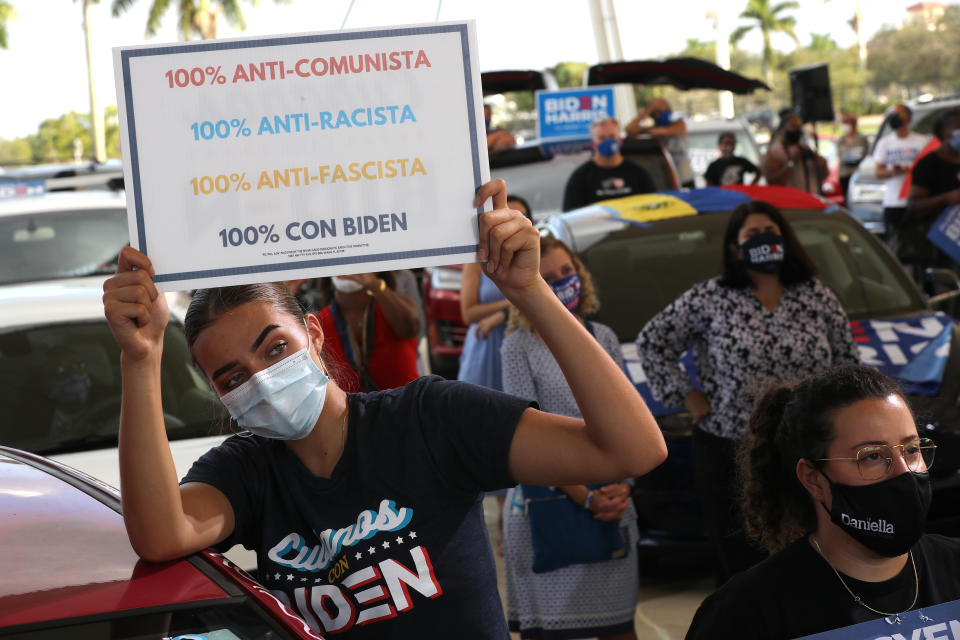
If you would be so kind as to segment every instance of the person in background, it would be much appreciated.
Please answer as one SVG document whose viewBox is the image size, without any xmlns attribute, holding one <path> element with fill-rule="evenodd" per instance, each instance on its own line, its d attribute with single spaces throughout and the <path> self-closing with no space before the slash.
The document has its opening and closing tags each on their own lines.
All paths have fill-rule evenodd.
<svg viewBox="0 0 960 640">
<path fill-rule="evenodd" d="M 509 490 L 502 513 L 507 594 L 507 613 L 510 629 L 525 638 L 574 638 L 597 637 L 603 639 L 636 640 L 633 623 L 638 597 L 638 570 L 635 547 L 638 536 L 636 514 L 630 499 L 630 485 L 624 481 L 592 489 L 582 484 L 557 486 L 558 497 L 568 499 L 592 513 L 598 520 L 618 522 L 628 553 L 623 557 L 600 562 L 575 564 L 541 573 L 532 571 L 534 552 L 529 519 L 522 507 L 524 484 Z M 504 391 L 512 395 L 537 402 L 542 411 L 580 419 L 581 412 L 555 358 L 523 314 L 511 311 L 510 326 L 502 347 Z M 618 338 L 609 326 L 583 319 L 596 312 L 599 305 L 590 275 L 581 262 L 565 244 L 551 236 L 541 239 L 540 273 L 564 305 L 589 331 L 621 369 L 624 365 Z"/>
<path fill-rule="evenodd" d="M 738 639 L 786 640 L 884 618 L 894 638 L 917 636 L 924 624 L 923 608 L 960 598 L 960 540 L 923 533 L 931 498 L 929 472 L 937 446 L 922 433 L 903 393 L 894 382 L 868 366 L 845 366 L 828 370 L 794 384 L 782 384 L 769 389 L 756 405 L 740 455 L 747 529 L 774 554 L 768 559 L 731 580 L 701 604 L 686 636 L 687 640 L 727 637 L 732 629 Z"/>
<path fill-rule="evenodd" d="M 884 180 L 883 211 L 887 244 L 902 261 L 909 262 L 913 258 L 909 254 L 910 250 L 908 237 L 901 237 L 900 230 L 906 211 L 907 199 L 900 196 L 905 178 L 919 153 L 926 145 L 928 140 L 926 136 L 911 132 L 910 127 L 912 112 L 906 105 L 899 104 L 894 106 L 888 119 L 889 129 L 894 133 L 886 135 L 877 142 L 873 155 L 876 165 L 876 178 Z M 904 236 L 910 236 L 909 228 Z"/>
<path fill-rule="evenodd" d="M 491 126 L 491 108 L 488 104 L 484 104 L 484 114 L 488 152 L 495 153 L 514 148 L 516 144 L 516 139 L 510 132 L 505 129 Z"/>
<path fill-rule="evenodd" d="M 852 175 L 863 159 L 869 153 L 869 142 L 865 136 L 858 132 L 858 120 L 856 115 L 847 112 L 842 115 L 844 131 L 837 143 L 839 160 L 838 173 L 842 195 L 846 198 L 850 180 Z"/>
<path fill-rule="evenodd" d="M 461 318 L 469 325 L 461 354 L 457 379 L 502 391 L 502 376 L 500 351 L 510 305 L 493 281 L 484 273 L 480 263 L 471 263 L 463 265 L 460 295 Z M 526 199 L 512 194 L 507 201 L 508 208 L 519 211 L 532 222 L 532 213 Z"/>
<path fill-rule="evenodd" d="M 735 155 L 736 143 L 736 134 L 731 131 L 722 133 L 718 138 L 718 145 L 721 155 L 709 165 L 704 175 L 708 186 L 719 186 L 733 184 L 745 184 L 744 174 L 752 174 L 749 184 L 755 184 L 760 175 L 760 170 L 749 160 L 743 157 Z"/>
<path fill-rule="evenodd" d="M 647 173 L 639 166 L 623 156 L 621 152 L 622 139 L 618 122 L 613 118 L 603 118 L 595 121 L 590 125 L 593 153 L 592 158 L 576 169 L 569 177 L 565 189 L 563 203 L 563 211 L 574 209 L 602 200 L 655 191 L 655 185 Z"/>
<path fill-rule="evenodd" d="M 664 407 L 685 407 L 693 420 L 693 458 L 696 488 L 703 508 L 706 528 L 714 551 L 718 585 L 761 559 L 764 553 L 744 535 L 737 512 L 739 488 L 733 452 L 745 433 L 756 392 L 773 381 L 808 376 L 832 364 L 860 363 L 847 316 L 834 294 L 815 277 L 815 270 L 791 226 L 777 208 L 765 202 L 751 201 L 738 206 L 732 213 L 723 238 L 722 275 L 695 285 L 656 315 L 641 329 L 636 342 L 652 393 Z M 677 363 L 691 347 L 700 389 Z"/>
<path fill-rule="evenodd" d="M 324 281 L 322 285 L 330 302 L 317 315 L 326 338 L 322 356 L 331 366 L 339 384 L 348 392 L 371 391 L 400 387 L 417 378 L 417 336 L 419 332 L 419 314 L 413 300 L 395 291 L 396 281 L 393 272 L 382 272 L 333 277 Z"/>
<path fill-rule="evenodd" d="M 762 168 L 767 184 L 789 186 L 813 194 L 820 194 L 822 181 L 827 174 L 827 161 L 804 142 L 802 132 L 802 119 L 793 109 L 786 109 L 780 112 L 781 124 L 779 131 L 775 133 L 768 150 L 762 162 Z"/>
<path fill-rule="evenodd" d="M 627 137 L 636 137 L 645 134 L 660 138 L 672 158 L 680 186 L 684 188 L 694 188 L 694 175 L 689 156 L 686 125 L 684 119 L 674 115 L 668 102 L 662 98 L 654 98 L 643 111 L 626 126 Z M 653 126 L 640 126 L 647 117 L 653 118 Z"/>
<path fill-rule="evenodd" d="M 901 235 L 905 237 L 904 242 L 915 248 L 914 254 L 909 257 L 917 282 L 924 282 L 923 273 L 926 268 L 953 266 L 953 262 L 926 238 L 927 232 L 945 208 L 960 204 L 960 109 L 952 109 L 939 116 L 934 124 L 934 134 L 941 142 L 938 149 L 920 158 L 913 169 L 906 214 L 902 227 Z"/>
</svg>

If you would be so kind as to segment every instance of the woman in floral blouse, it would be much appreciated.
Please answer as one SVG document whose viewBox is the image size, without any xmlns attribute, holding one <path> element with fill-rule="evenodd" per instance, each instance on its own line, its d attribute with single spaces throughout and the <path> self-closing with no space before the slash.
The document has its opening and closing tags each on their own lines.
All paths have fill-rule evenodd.
<svg viewBox="0 0 960 640">
<path fill-rule="evenodd" d="M 742 438 L 756 397 L 774 380 L 794 380 L 814 374 L 834 364 L 860 363 L 846 315 L 834 294 L 814 277 L 815 269 L 785 218 L 775 206 L 755 200 L 734 209 L 723 238 L 723 275 L 695 285 L 650 320 L 637 337 L 637 345 L 653 395 L 665 406 L 685 406 L 693 419 L 693 453 L 696 485 L 703 508 L 707 532 L 715 553 L 718 584 L 763 558 L 764 552 L 747 541 L 740 516 L 734 453 L 738 441 Z M 689 348 L 693 349 L 699 388 L 676 362 Z"/>
</svg>

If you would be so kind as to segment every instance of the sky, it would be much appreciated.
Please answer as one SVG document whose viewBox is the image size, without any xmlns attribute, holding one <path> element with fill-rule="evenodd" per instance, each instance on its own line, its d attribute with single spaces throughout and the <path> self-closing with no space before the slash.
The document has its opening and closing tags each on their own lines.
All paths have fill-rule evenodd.
<svg viewBox="0 0 960 640">
<path fill-rule="evenodd" d="M 563 61 L 599 62 L 586 0 L 293 0 L 277 4 L 271 0 L 241 1 L 248 29 L 239 33 L 221 21 L 219 34 L 223 37 L 254 36 L 339 30 L 346 20 L 346 29 L 468 19 L 476 19 L 481 70 L 529 68 L 541 69 Z M 8 50 L 0 50 L 0 75 L 5 98 L 0 103 L 0 138 L 13 138 L 35 133 L 41 121 L 70 111 L 89 112 L 89 99 L 83 37 L 81 3 L 74 0 L 10 0 L 19 15 L 8 26 Z M 666 3 L 649 0 L 613 0 L 625 59 L 657 58 L 682 50 L 688 38 L 715 39 L 714 23 L 705 16 L 713 8 L 733 28 L 742 23 L 737 18 L 746 0 L 675 0 Z M 140 0 L 120 18 L 111 17 L 111 0 L 100 0 L 91 13 L 94 79 L 101 105 L 116 104 L 111 47 L 178 41 L 176 2 L 172 2 L 157 36 L 147 39 L 144 34 L 148 9 L 153 0 Z M 811 32 L 830 34 L 842 47 L 855 44 L 855 34 L 846 21 L 853 16 L 855 0 L 804 0 L 795 12 L 800 42 L 809 42 Z M 860 0 L 868 37 L 884 25 L 899 23 L 906 17 L 906 8 L 918 0 Z M 762 43 L 756 29 L 740 45 L 746 50 L 759 51 Z M 774 48 L 789 50 L 794 45 L 786 35 L 775 35 Z"/>
</svg>

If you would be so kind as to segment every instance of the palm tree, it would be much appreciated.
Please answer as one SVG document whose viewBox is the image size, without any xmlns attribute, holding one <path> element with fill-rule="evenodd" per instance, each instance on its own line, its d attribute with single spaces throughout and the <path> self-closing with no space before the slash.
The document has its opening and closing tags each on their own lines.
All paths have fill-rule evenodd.
<svg viewBox="0 0 960 640">
<path fill-rule="evenodd" d="M 94 75 L 91 55 L 92 45 L 91 40 L 90 13 L 91 5 L 100 0 L 81 0 L 82 5 L 86 60 L 88 75 L 90 107 L 90 122 L 94 156 L 97 162 L 104 162 L 106 158 L 104 123 L 95 91 Z"/>
<path fill-rule="evenodd" d="M 0 0 L 0 49 L 6 49 L 8 46 L 7 23 L 17 16 L 14 8 L 10 3 L 5 0 Z"/>
<path fill-rule="evenodd" d="M 237 30 L 245 30 L 246 24 L 238 0 L 181 0 L 177 3 L 179 11 L 179 30 L 183 40 L 189 40 L 193 35 L 198 35 L 203 39 L 214 39 L 217 35 L 218 17 L 223 16 Z M 146 27 L 147 37 L 156 35 L 164 15 L 170 6 L 171 0 L 152 0 Z M 112 0 L 112 15 L 116 18 L 132 6 L 137 0 Z"/>
<path fill-rule="evenodd" d="M 772 69 L 774 54 L 770 40 L 771 34 L 775 32 L 783 32 L 790 36 L 799 47 L 800 43 L 794 30 L 796 23 L 795 17 L 783 15 L 787 11 L 799 8 L 799 3 L 795 0 L 786 0 L 772 6 L 769 0 L 748 0 L 746 8 L 740 15 L 741 19 L 755 20 L 754 24 L 741 26 L 734 31 L 730 38 L 731 44 L 736 44 L 752 29 L 759 27 L 762 33 L 764 45 L 762 59 L 764 77 L 767 84 L 773 86 Z"/>
</svg>

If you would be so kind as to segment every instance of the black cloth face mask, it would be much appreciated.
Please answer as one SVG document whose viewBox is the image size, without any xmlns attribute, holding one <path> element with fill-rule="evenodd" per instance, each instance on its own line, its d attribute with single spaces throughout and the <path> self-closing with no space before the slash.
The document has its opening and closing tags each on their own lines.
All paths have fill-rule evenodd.
<svg viewBox="0 0 960 640">
<path fill-rule="evenodd" d="M 832 506 L 829 510 L 831 521 L 858 542 L 877 554 L 888 557 L 894 557 L 907 553 L 924 533 L 926 518 L 930 506 L 932 493 L 928 474 L 909 471 L 884 481 L 865 485 L 848 485 L 834 482 L 821 471 L 831 485 Z"/>
<path fill-rule="evenodd" d="M 784 257 L 784 245 L 782 236 L 773 232 L 764 232 L 753 236 L 740 246 L 743 256 L 744 265 L 748 269 L 759 273 L 770 274 L 778 274 L 783 265 Z"/>
<path fill-rule="evenodd" d="M 903 126 L 904 122 L 900 116 L 896 114 L 892 114 L 889 119 L 889 124 L 892 129 L 897 130 Z"/>
<path fill-rule="evenodd" d="M 800 140 L 801 136 L 800 130 L 792 131 L 786 130 L 783 135 L 784 141 L 788 144 L 798 144 Z"/>
</svg>

